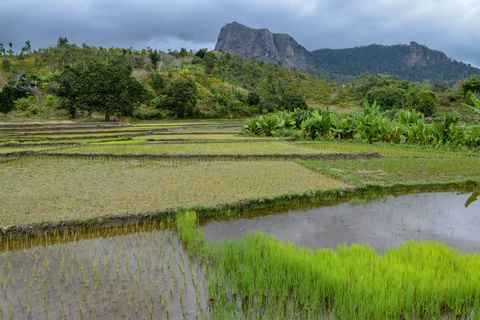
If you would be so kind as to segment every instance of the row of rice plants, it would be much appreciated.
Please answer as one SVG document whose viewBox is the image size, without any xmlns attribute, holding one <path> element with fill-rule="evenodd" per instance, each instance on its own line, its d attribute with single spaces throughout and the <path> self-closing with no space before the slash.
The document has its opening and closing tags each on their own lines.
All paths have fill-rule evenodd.
<svg viewBox="0 0 480 320">
<path fill-rule="evenodd" d="M 296 144 L 315 149 L 325 149 L 337 152 L 356 153 L 370 153 L 375 152 L 383 156 L 390 157 L 465 157 L 478 156 L 478 153 L 454 152 L 445 151 L 441 149 L 437 150 L 433 149 L 427 149 L 420 147 L 409 145 L 401 146 L 397 145 L 379 144 L 354 143 L 346 141 L 313 141 L 311 142 L 296 142 Z"/>
<path fill-rule="evenodd" d="M 199 318 L 205 311 L 208 301 L 205 284 L 205 265 L 197 259 L 191 257 L 183 247 L 175 231 L 166 229 L 156 230 L 147 226 L 141 228 L 140 232 L 123 235 L 120 229 L 103 230 L 101 238 L 82 240 L 75 240 L 79 232 L 65 233 L 25 240 L 0 240 L 0 318 L 5 319 L 179 319 L 190 319 Z M 64 243 L 67 238 L 75 241 Z"/>
<path fill-rule="evenodd" d="M 298 162 L 312 168 L 319 169 L 323 172 L 332 175 L 340 175 L 347 178 L 365 183 L 382 184 L 411 183 L 442 183 L 467 180 L 480 181 L 480 158 L 474 157 L 470 158 L 413 158 L 408 160 L 401 158 L 393 158 L 362 160 L 361 159 L 351 160 L 304 161 L 299 159 Z"/>
<path fill-rule="evenodd" d="M 258 232 L 240 240 L 227 240 L 203 245 L 203 234 L 194 229 L 195 213 L 191 212 L 177 220 L 180 235 L 184 241 L 193 244 L 190 248 L 204 257 L 211 267 L 208 276 L 208 292 L 212 302 L 208 315 L 213 319 L 239 318 L 248 319 L 422 319 L 457 318 L 480 319 L 480 254 L 463 254 L 440 243 L 430 242 L 418 243 L 411 241 L 380 254 L 365 245 L 338 246 L 336 252 L 330 249 L 319 249 L 314 253 L 309 249 L 298 247 L 293 243 L 282 243 L 273 237 Z"/>
<path fill-rule="evenodd" d="M 162 160 L 139 158 L 132 159 L 110 158 L 89 158 L 26 157 L 13 160 L 6 163 L 0 163 L 0 175 L 2 179 L 0 186 L 0 225 L 4 226 L 48 221 L 71 220 L 80 220 L 112 214 L 118 215 L 161 212 L 178 207 L 203 206 L 213 206 L 229 203 L 235 203 L 246 199 L 272 197 L 277 195 L 299 193 L 309 190 L 322 190 L 348 188 L 351 184 L 328 177 L 305 167 L 293 161 L 277 160 L 249 160 L 245 161 L 168 159 Z"/>
<path fill-rule="evenodd" d="M 222 133 L 212 134 L 200 134 L 194 133 L 196 134 L 158 134 L 133 137 L 133 139 L 154 140 L 266 140 L 265 138 L 259 137 L 253 137 L 239 136 L 235 134 L 226 134 Z"/>
<path fill-rule="evenodd" d="M 144 155 L 148 154 L 167 155 L 243 155 L 250 154 L 248 155 L 297 154 L 315 154 L 332 153 L 333 151 L 325 149 L 315 150 L 303 146 L 281 141 L 253 141 L 251 142 L 227 142 L 223 143 L 205 142 L 154 144 L 150 143 L 129 145 L 109 145 L 81 146 L 75 147 L 62 151 L 56 151 L 53 153 L 84 154 L 125 154 Z"/>
</svg>

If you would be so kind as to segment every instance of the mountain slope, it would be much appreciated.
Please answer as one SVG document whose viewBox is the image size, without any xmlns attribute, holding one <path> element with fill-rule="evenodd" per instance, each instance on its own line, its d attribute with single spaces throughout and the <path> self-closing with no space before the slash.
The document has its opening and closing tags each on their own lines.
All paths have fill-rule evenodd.
<svg viewBox="0 0 480 320">
<path fill-rule="evenodd" d="M 471 66 L 448 58 L 444 53 L 413 42 L 408 45 L 397 45 L 387 46 L 375 44 L 359 47 L 344 49 L 321 49 L 310 52 L 300 45 L 290 36 L 286 34 L 275 34 L 266 29 L 253 29 L 234 22 L 223 27 L 220 32 L 215 50 L 222 50 L 247 59 L 262 60 L 269 62 L 279 63 L 284 66 L 340 82 L 345 82 L 363 73 L 388 73 L 392 75 L 396 75 L 405 80 L 416 81 L 430 80 L 432 82 L 440 82 L 452 85 L 458 81 L 475 74 L 480 74 L 480 69 Z"/>
</svg>

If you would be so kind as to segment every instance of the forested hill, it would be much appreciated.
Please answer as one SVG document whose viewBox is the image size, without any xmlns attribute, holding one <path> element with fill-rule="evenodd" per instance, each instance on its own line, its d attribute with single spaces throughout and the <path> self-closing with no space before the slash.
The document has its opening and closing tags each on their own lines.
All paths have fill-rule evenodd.
<svg viewBox="0 0 480 320">
<path fill-rule="evenodd" d="M 336 77 L 344 81 L 349 79 L 352 75 L 356 75 L 364 73 L 387 73 L 392 75 L 396 75 L 403 79 L 415 82 L 427 79 L 433 83 L 438 82 L 447 83 L 451 86 L 460 79 L 466 78 L 475 74 L 480 74 L 480 69 L 471 66 L 448 58 L 443 52 L 431 49 L 412 41 L 409 45 L 397 45 L 387 46 L 375 44 L 366 46 L 344 49 L 322 49 L 311 52 L 312 55 L 317 63 L 327 67 L 328 71 Z"/>
<path fill-rule="evenodd" d="M 411 81 L 418 81 L 429 80 L 433 83 L 438 82 L 445 83 L 450 86 L 463 79 L 475 74 L 480 74 L 480 69 L 471 66 L 447 57 L 444 53 L 413 42 L 408 45 L 401 45 L 386 46 L 376 44 L 346 49 L 322 49 L 309 52 L 288 35 L 272 33 L 266 29 L 253 29 L 235 22 L 223 27 L 220 32 L 215 50 L 222 50 L 247 59 L 263 60 L 267 62 L 276 62 L 288 67 L 342 83 L 345 83 L 364 73 L 387 73 Z"/>
</svg>

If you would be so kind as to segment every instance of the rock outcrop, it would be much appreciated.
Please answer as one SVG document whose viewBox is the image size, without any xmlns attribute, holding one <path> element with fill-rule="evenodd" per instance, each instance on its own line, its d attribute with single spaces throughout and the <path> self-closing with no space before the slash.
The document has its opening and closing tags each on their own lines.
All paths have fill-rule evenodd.
<svg viewBox="0 0 480 320">
<path fill-rule="evenodd" d="M 222 50 L 246 59 L 263 60 L 266 62 L 273 62 L 292 69 L 306 70 L 308 63 L 308 51 L 297 43 L 292 37 L 286 34 L 278 34 L 272 33 L 267 29 L 252 29 L 236 22 L 233 22 L 222 27 L 215 48 L 216 52 Z"/>
<path fill-rule="evenodd" d="M 341 49 L 321 49 L 310 52 L 300 45 L 290 35 L 273 33 L 266 29 L 253 29 L 236 22 L 222 26 L 215 48 L 216 52 L 222 50 L 243 58 L 278 63 L 286 67 L 315 75 L 342 83 L 352 80 L 357 75 L 365 73 L 388 73 L 410 81 L 418 81 L 429 80 L 433 83 L 437 81 L 451 85 L 460 80 L 475 74 L 480 74 L 480 69 L 451 59 L 441 52 L 413 42 L 408 45 L 403 44 L 387 46 L 375 44 L 360 47 Z"/>
</svg>

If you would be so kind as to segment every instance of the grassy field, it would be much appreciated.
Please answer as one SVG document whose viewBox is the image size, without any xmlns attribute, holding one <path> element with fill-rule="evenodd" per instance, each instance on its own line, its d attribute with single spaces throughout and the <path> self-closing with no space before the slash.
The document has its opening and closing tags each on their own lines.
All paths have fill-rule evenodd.
<svg viewBox="0 0 480 320">
<path fill-rule="evenodd" d="M 180 143 L 156 144 L 148 143 L 144 144 L 124 145 L 120 144 L 110 145 L 80 146 L 66 149 L 61 151 L 56 151 L 56 153 L 80 154 L 122 154 L 145 155 L 151 154 L 162 155 L 272 155 L 279 154 L 283 155 L 292 154 L 309 154 L 330 153 L 334 151 L 323 149 L 315 150 L 305 147 L 281 141 L 253 141 L 251 142 L 231 142 L 217 143 L 213 142 L 199 143 L 195 142 L 191 143 Z"/>
<path fill-rule="evenodd" d="M 361 160 L 305 161 L 299 160 L 299 162 L 304 164 L 309 167 L 318 169 L 322 172 L 327 173 L 333 176 L 341 176 L 362 183 L 376 184 L 417 183 L 441 183 L 468 180 L 480 181 L 480 158 L 460 158 L 393 158 Z"/>
<path fill-rule="evenodd" d="M 80 220 L 112 214 L 117 215 L 157 212 L 180 207 L 201 206 L 214 206 L 227 203 L 234 203 L 245 199 L 270 197 L 283 194 L 299 193 L 309 190 L 324 190 L 351 187 L 352 185 L 326 176 L 291 161 L 278 160 L 218 161 L 127 159 L 86 159 L 29 157 L 18 159 L 0 164 L 0 173 L 3 182 L 0 186 L 0 226 L 63 220 Z"/>
</svg>

